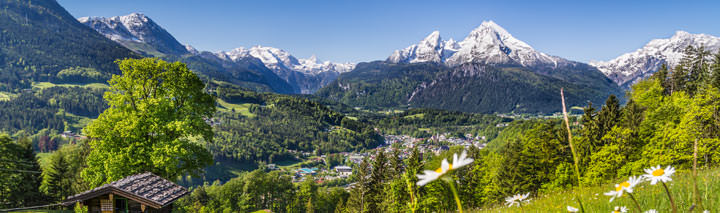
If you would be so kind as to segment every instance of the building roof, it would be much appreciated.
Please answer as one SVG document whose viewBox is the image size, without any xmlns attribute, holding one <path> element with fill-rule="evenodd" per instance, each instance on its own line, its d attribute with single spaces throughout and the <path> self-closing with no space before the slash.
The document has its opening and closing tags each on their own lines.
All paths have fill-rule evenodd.
<svg viewBox="0 0 720 213">
<path fill-rule="evenodd" d="M 334 167 L 336 170 L 341 169 L 353 169 L 351 167 L 343 165 Z"/>
<path fill-rule="evenodd" d="M 68 197 L 65 204 L 69 205 L 77 201 L 82 201 L 106 194 L 113 193 L 157 209 L 161 208 L 173 202 L 188 193 L 187 189 L 150 172 L 146 172 L 139 174 L 135 174 L 113 182 L 75 195 Z"/>
</svg>

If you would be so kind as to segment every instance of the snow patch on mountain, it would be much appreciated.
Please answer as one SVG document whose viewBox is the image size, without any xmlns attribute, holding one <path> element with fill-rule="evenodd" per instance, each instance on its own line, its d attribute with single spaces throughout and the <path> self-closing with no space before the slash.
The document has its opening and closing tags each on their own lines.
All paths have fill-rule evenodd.
<svg viewBox="0 0 720 213">
<path fill-rule="evenodd" d="M 200 54 L 200 53 L 197 49 L 192 46 L 188 44 L 184 45 L 185 49 L 190 53 L 194 55 Z"/>
<path fill-rule="evenodd" d="M 720 48 L 720 38 L 711 35 L 703 34 L 693 34 L 683 31 L 677 31 L 672 37 L 664 39 L 654 39 L 641 48 L 633 52 L 627 53 L 609 61 L 593 61 L 589 63 L 596 67 L 607 76 L 619 85 L 624 85 L 628 86 L 640 80 L 649 76 L 660 68 L 662 64 L 667 64 L 670 69 L 679 64 L 684 54 L 685 47 L 692 46 L 698 47 L 703 46 L 712 53 L 716 53 Z"/>
</svg>

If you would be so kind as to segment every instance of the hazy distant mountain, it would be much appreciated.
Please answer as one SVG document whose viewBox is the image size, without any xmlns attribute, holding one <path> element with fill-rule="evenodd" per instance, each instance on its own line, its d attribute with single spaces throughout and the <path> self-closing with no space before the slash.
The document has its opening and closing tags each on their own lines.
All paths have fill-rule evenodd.
<svg viewBox="0 0 720 213">
<path fill-rule="evenodd" d="M 259 46 L 254 46 L 248 49 L 244 48 L 237 48 L 228 52 L 222 51 L 214 54 L 219 58 L 229 61 L 234 61 L 250 57 L 259 59 L 270 69 L 279 76 L 295 87 L 296 92 L 306 94 L 314 93 L 315 91 L 333 81 L 341 73 L 347 72 L 353 69 L 355 65 L 351 63 L 335 63 L 327 61 L 319 63 L 315 56 L 308 59 L 298 59 L 286 51 L 278 48 Z"/>
<path fill-rule="evenodd" d="M 683 53 L 686 47 L 691 46 L 703 46 L 708 50 L 715 54 L 720 48 L 720 38 L 711 35 L 701 34 L 693 34 L 683 31 L 677 31 L 671 38 L 663 39 L 655 39 L 651 41 L 643 47 L 631 53 L 626 53 L 614 59 L 604 62 L 591 62 L 590 64 L 598 68 L 606 75 L 620 85 L 624 87 L 628 87 L 638 81 L 649 76 L 660 68 L 662 64 L 667 64 L 669 68 L 676 66 L 684 55 Z"/>
<path fill-rule="evenodd" d="M 100 33 L 130 49 L 144 55 L 163 57 L 169 55 L 173 56 L 192 57 L 187 55 L 196 55 L 212 61 L 221 60 L 225 67 L 234 67 L 229 62 L 234 63 L 240 61 L 253 60 L 248 57 L 259 59 L 263 65 L 277 75 L 292 87 L 289 93 L 301 93 L 307 94 L 312 93 L 334 80 L 340 73 L 347 72 L 353 69 L 355 65 L 351 63 L 318 62 L 315 56 L 308 59 L 297 59 L 286 51 L 271 47 L 256 46 L 246 49 L 241 47 L 228 52 L 222 51 L 211 54 L 203 54 L 190 45 L 183 45 L 179 42 L 169 33 L 147 16 L 139 13 L 134 13 L 124 16 L 117 16 L 108 18 L 98 17 L 83 17 L 77 19 Z M 277 92 L 288 93 L 284 91 Z"/>
<path fill-rule="evenodd" d="M 201 74 L 217 80 L 225 81 L 258 91 L 284 93 L 296 93 L 295 89 L 269 69 L 259 60 L 248 59 L 238 60 L 233 63 L 227 63 L 222 60 L 214 60 L 202 56 L 199 51 L 188 45 L 183 45 L 164 29 L 144 14 L 133 13 L 128 15 L 107 18 L 101 17 L 81 17 L 78 21 L 94 29 L 108 38 L 136 52 L 145 56 L 159 57 L 171 61 L 181 61 L 185 63 L 193 70 Z"/>
<path fill-rule="evenodd" d="M 611 94 L 622 95 L 622 90 L 597 69 L 589 65 L 564 59 L 537 51 L 527 44 L 515 38 L 504 29 L 491 21 L 485 21 L 460 42 L 442 39 L 439 32 L 435 31 L 418 43 L 404 49 L 395 51 L 385 62 L 360 63 L 354 70 L 339 77 L 337 81 L 318 91 L 318 95 L 337 100 L 347 104 L 366 107 L 426 107 L 475 112 L 552 112 L 560 110 L 558 106 L 560 88 L 565 87 L 570 105 L 586 105 L 587 101 L 601 102 Z"/>
</svg>

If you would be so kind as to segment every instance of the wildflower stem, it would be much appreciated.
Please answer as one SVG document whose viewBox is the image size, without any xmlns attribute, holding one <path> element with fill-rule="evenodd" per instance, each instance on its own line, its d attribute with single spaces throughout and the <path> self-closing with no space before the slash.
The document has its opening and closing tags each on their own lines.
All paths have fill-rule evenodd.
<svg viewBox="0 0 720 213">
<path fill-rule="evenodd" d="M 460 213 L 463 213 L 461 202 L 458 195 L 457 190 L 456 191 L 454 180 L 451 178 L 447 178 L 446 181 L 450 186 L 450 188 L 454 196 L 454 198 L 456 202 L 458 209 Z"/>
<path fill-rule="evenodd" d="M 412 213 L 415 213 L 416 209 L 417 202 L 414 196 L 413 184 L 411 182 L 409 178 L 406 178 L 406 182 L 408 187 L 408 192 L 410 195 L 410 201 L 409 206 Z"/>
<path fill-rule="evenodd" d="M 664 182 L 660 181 L 662 184 L 669 198 L 671 205 L 673 211 L 671 212 L 676 213 L 677 213 L 677 208 L 674 201 L 673 197 L 671 195 L 667 186 Z"/>
<path fill-rule="evenodd" d="M 702 200 L 700 199 L 700 195 L 697 183 L 697 164 L 698 144 L 698 139 L 696 138 L 694 142 L 693 164 L 693 172 L 692 176 L 693 182 L 693 193 L 695 200 L 695 204 L 699 206 L 702 210 Z"/>
<path fill-rule="evenodd" d="M 564 96 L 563 88 L 562 87 L 560 93 L 561 91 L 562 108 L 565 122 L 568 134 L 568 140 L 569 144 L 573 157 L 575 174 L 577 179 L 578 186 L 582 191 L 582 186 L 581 184 L 578 159 L 572 140 L 572 135 L 570 127 L 569 122 Z M 576 193 L 576 199 L 577 199 L 580 206 L 580 208 L 581 212 L 585 212 L 583 204 L 582 204 L 580 196 Z"/>
<path fill-rule="evenodd" d="M 627 193 L 636 206 L 638 208 L 639 212 L 643 212 L 643 211 L 636 199 L 634 197 L 632 193 Z"/>
<path fill-rule="evenodd" d="M 584 210 L 584 207 L 581 200 L 580 199 L 576 193 L 576 198 L 578 201 L 580 207 L 580 211 L 582 212 L 586 212 Z"/>
</svg>

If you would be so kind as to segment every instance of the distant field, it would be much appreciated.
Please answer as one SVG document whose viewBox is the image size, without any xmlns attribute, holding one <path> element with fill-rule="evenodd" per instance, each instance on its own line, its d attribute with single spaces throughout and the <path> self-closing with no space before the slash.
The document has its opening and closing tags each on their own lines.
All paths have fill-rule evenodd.
<svg viewBox="0 0 720 213">
<path fill-rule="evenodd" d="M 107 89 L 110 87 L 106 84 L 100 83 L 79 84 L 56 84 L 49 82 L 37 82 L 33 83 L 32 87 L 35 88 L 43 89 L 56 86 L 67 87 L 75 87 L 96 88 Z"/>
<path fill-rule="evenodd" d="M 221 99 L 217 99 L 218 104 L 220 105 L 220 109 L 218 110 L 227 111 L 232 111 L 233 108 L 237 113 L 243 114 L 242 115 L 247 117 L 252 118 L 256 116 L 254 113 L 249 112 L 249 107 L 253 104 L 249 103 L 239 104 L 234 104 L 226 102 Z"/>
<path fill-rule="evenodd" d="M 576 193 L 579 195 L 584 203 L 586 212 L 610 212 L 616 206 L 625 206 L 632 212 L 638 212 L 630 199 L 626 196 L 616 199 L 611 203 L 609 201 L 610 197 L 603 195 L 603 193 L 614 190 L 614 183 L 599 186 L 587 187 L 581 190 L 576 189 L 549 193 L 542 193 L 539 195 L 531 194 L 532 200 L 522 208 L 514 207 L 499 206 L 488 209 L 475 210 L 471 212 L 566 212 L 566 206 L 570 205 L 575 207 L 579 207 L 574 199 Z M 717 168 L 698 172 L 698 187 L 701 195 L 704 208 L 716 212 L 720 207 L 720 173 L 720 169 Z M 638 185 L 635 189 L 633 194 L 636 198 L 644 211 L 651 209 L 655 209 L 659 212 L 670 212 L 671 208 L 665 192 L 660 184 L 654 185 L 645 182 Z M 678 206 L 679 212 L 688 212 L 692 204 L 692 177 L 689 171 L 677 172 L 672 178 L 673 180 L 668 186 Z"/>
<path fill-rule="evenodd" d="M 11 93 L 4 92 L 0 92 L 0 101 L 8 101 L 12 98 L 16 96 L 15 95 Z"/>
<path fill-rule="evenodd" d="M 75 211 L 69 210 L 52 210 L 40 209 L 36 209 L 35 210 L 31 210 L 13 211 L 10 212 L 14 212 L 31 213 L 71 213 Z"/>
<path fill-rule="evenodd" d="M 418 113 L 420 114 L 409 115 L 404 117 L 404 118 L 411 119 L 416 119 L 414 118 L 420 119 L 424 118 L 425 114 L 423 113 Z"/>
<path fill-rule="evenodd" d="M 89 124 L 94 119 L 88 117 L 76 115 L 69 112 L 67 112 L 62 109 L 61 109 L 56 113 L 59 115 L 63 115 L 63 112 L 67 119 L 70 119 L 68 120 L 69 124 L 75 129 L 73 131 L 77 130 L 78 131 L 80 130 Z"/>
</svg>

